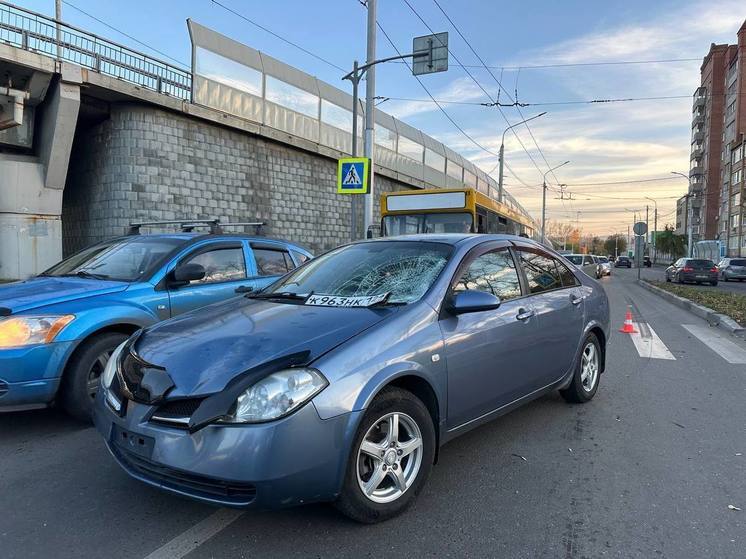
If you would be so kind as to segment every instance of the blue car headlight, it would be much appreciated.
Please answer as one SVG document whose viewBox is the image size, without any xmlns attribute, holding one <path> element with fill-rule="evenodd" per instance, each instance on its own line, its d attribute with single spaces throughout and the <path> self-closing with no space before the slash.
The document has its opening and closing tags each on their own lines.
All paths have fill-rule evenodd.
<svg viewBox="0 0 746 559">
<path fill-rule="evenodd" d="M 290 414 L 311 399 L 329 384 L 326 378 L 319 371 L 309 368 L 293 368 L 280 371 L 267 376 L 250 387 L 239 396 L 231 413 L 221 421 L 228 423 L 257 423 L 275 420 Z"/>
<path fill-rule="evenodd" d="M 27 316 L 19 315 L 0 320 L 0 349 L 19 347 L 36 344 L 44 344 L 51 343 L 65 326 L 74 320 L 75 315 Z"/>
<path fill-rule="evenodd" d="M 101 382 L 103 387 L 108 390 L 110 388 L 116 373 L 118 360 L 128 340 L 126 340 L 115 348 L 111 354 L 103 372 L 101 375 Z"/>
</svg>

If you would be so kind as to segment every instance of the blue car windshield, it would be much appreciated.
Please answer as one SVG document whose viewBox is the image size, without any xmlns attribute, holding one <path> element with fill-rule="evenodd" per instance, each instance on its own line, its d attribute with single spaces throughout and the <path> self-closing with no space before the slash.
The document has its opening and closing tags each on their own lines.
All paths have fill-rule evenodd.
<svg viewBox="0 0 746 559">
<path fill-rule="evenodd" d="M 44 272 L 41 276 L 75 276 L 94 279 L 107 279 L 132 282 L 149 276 L 164 257 L 186 242 L 182 239 L 158 237 L 154 238 L 132 236 L 134 237 L 107 242 L 91 246 L 71 256 Z"/>
<path fill-rule="evenodd" d="M 445 266 L 452 251 L 452 247 L 443 243 L 408 241 L 376 241 L 351 245 L 339 248 L 310 261 L 265 289 L 263 293 L 282 293 L 326 295 L 338 297 L 369 297 L 387 295 L 386 303 L 405 304 L 419 300 L 428 290 Z"/>
</svg>

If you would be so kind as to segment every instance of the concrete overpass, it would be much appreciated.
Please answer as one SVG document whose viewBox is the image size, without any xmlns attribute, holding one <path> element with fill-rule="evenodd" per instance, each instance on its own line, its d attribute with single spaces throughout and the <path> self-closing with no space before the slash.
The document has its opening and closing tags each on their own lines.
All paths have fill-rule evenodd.
<svg viewBox="0 0 746 559">
<path fill-rule="evenodd" d="M 336 160 L 349 154 L 351 146 L 352 99 L 348 94 L 303 72 L 190 21 L 193 71 L 182 69 L 74 27 L 0 1 L 0 123 L 17 104 L 18 98 L 3 94 L 11 90 L 24 92 L 22 124 L 0 131 L 0 278 L 15 279 L 38 273 L 67 254 L 93 242 L 123 233 L 129 221 L 213 217 L 231 221 L 266 221 L 267 233 L 302 242 L 319 252 L 349 239 L 350 198 L 335 194 Z M 424 187 L 471 186 L 501 201 L 511 210 L 526 213 L 507 192 L 498 192 L 496 181 L 457 153 L 413 127 L 376 110 L 376 192 Z"/>
</svg>

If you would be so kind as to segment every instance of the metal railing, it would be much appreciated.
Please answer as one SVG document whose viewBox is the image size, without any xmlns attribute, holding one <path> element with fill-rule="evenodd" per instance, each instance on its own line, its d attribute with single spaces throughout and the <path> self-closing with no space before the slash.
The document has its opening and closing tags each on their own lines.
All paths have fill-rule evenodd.
<svg viewBox="0 0 746 559">
<path fill-rule="evenodd" d="M 190 72 L 70 25 L 0 0 L 0 43 L 4 43 L 30 51 L 67 61 L 154 91 L 186 100 L 191 100 L 192 76 Z"/>
</svg>

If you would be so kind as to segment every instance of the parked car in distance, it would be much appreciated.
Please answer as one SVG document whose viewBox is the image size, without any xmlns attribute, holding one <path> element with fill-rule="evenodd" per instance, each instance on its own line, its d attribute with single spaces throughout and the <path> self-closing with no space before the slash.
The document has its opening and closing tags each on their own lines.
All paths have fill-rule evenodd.
<svg viewBox="0 0 746 559">
<path fill-rule="evenodd" d="M 558 389 L 568 402 L 587 403 L 596 393 L 604 366 L 609 327 L 609 303 L 602 287 L 541 244 L 517 236 L 445 234 L 382 238 L 350 244 L 320 255 L 258 293 L 205 308 L 146 328 L 116 349 L 106 368 L 95 406 L 95 424 L 117 462 L 131 476 L 158 488 L 214 504 L 250 508 L 268 508 L 332 500 L 343 513 L 360 522 L 380 522 L 403 511 L 423 487 L 440 445 L 539 396 Z"/>
<path fill-rule="evenodd" d="M 720 279 L 727 282 L 733 280 L 743 281 L 746 280 L 746 258 L 724 258 L 719 262 L 718 267 L 720 274 Z"/>
<path fill-rule="evenodd" d="M 650 267 L 652 266 L 652 262 L 649 256 L 648 255 L 644 255 L 643 258 L 643 265 L 646 267 Z"/>
<path fill-rule="evenodd" d="M 608 257 L 602 256 L 598 256 L 598 261 L 600 269 L 600 273 L 601 277 L 606 276 L 611 276 L 611 263 Z"/>
<path fill-rule="evenodd" d="M 288 242 L 240 234 L 205 234 L 194 232 L 177 232 L 169 234 L 131 235 L 101 242 L 70 256 L 35 278 L 0 286 L 0 410 L 58 402 L 75 418 L 90 420 L 90 411 L 100 377 L 113 350 L 138 329 L 202 306 L 235 297 L 236 293 L 264 287 L 311 257 L 309 251 Z"/>
<path fill-rule="evenodd" d="M 665 273 L 666 281 L 670 282 L 685 283 L 695 283 L 700 284 L 705 283 L 709 283 L 714 286 L 718 284 L 719 271 L 712 260 L 706 259 L 681 258 L 666 269 Z"/>
<path fill-rule="evenodd" d="M 591 254 L 570 254 L 565 256 L 565 258 L 588 275 L 597 279 L 600 278 L 599 264 Z"/>
<path fill-rule="evenodd" d="M 616 258 L 616 259 L 614 263 L 614 267 L 618 268 L 620 267 L 624 267 L 631 268 L 632 264 L 631 259 L 627 256 L 621 255 Z"/>
</svg>

